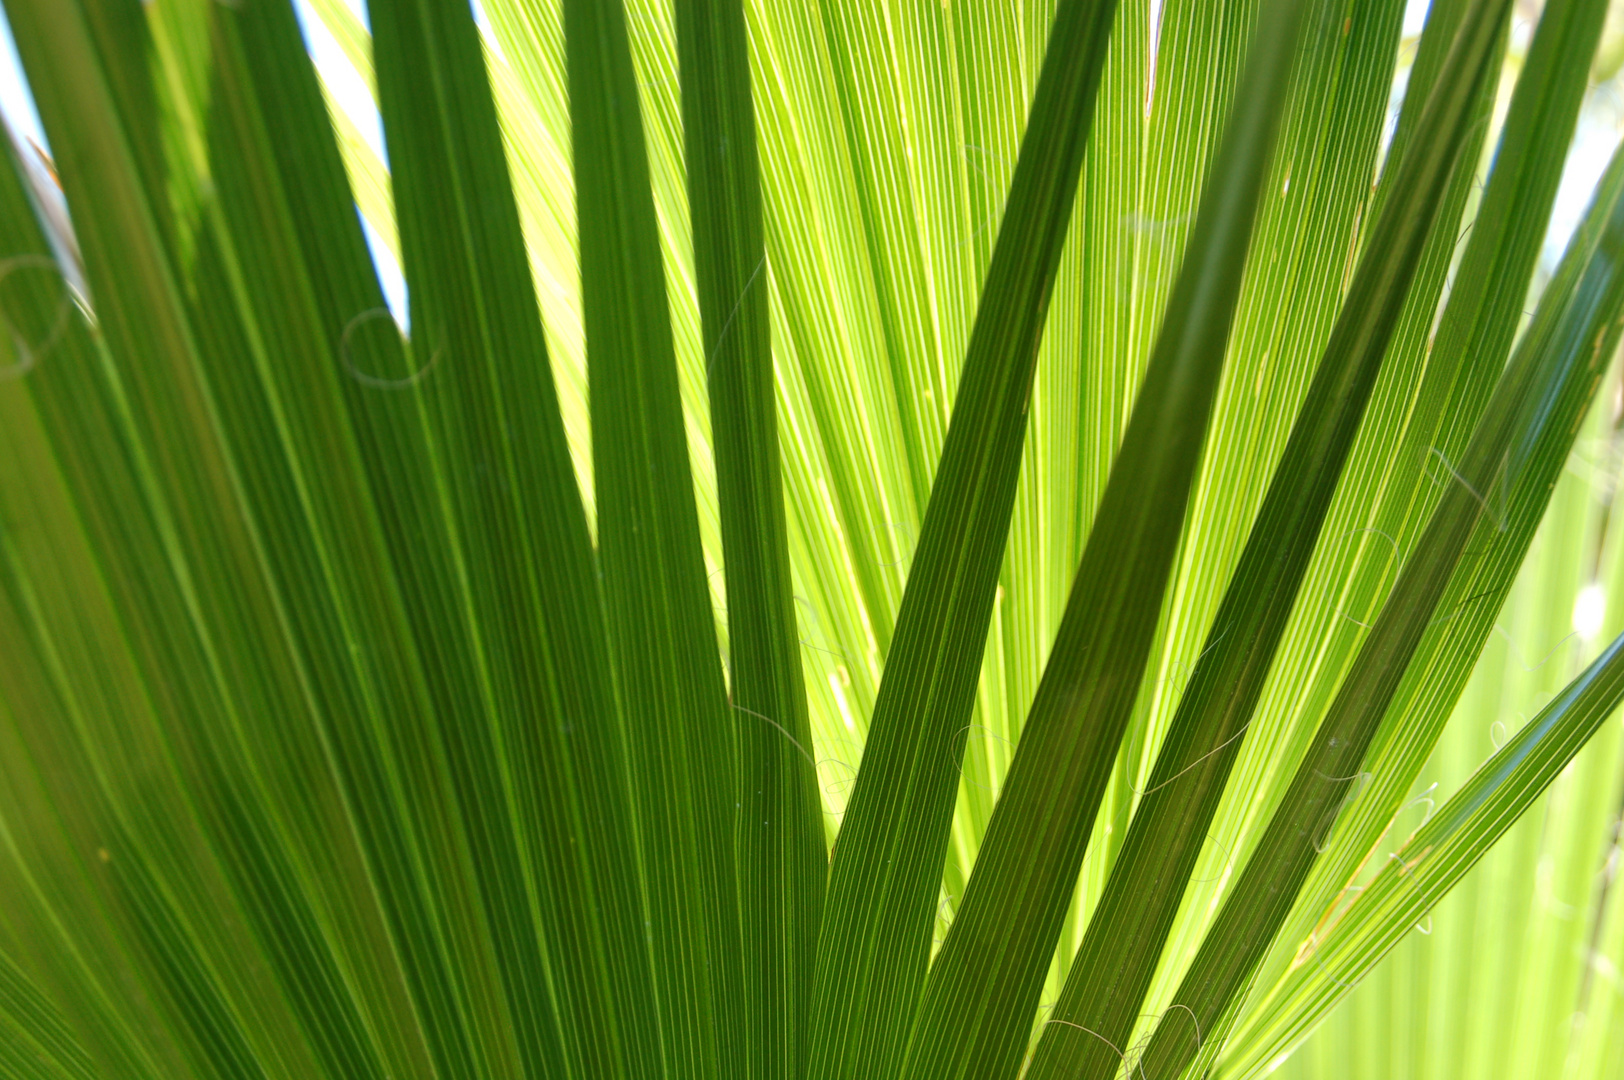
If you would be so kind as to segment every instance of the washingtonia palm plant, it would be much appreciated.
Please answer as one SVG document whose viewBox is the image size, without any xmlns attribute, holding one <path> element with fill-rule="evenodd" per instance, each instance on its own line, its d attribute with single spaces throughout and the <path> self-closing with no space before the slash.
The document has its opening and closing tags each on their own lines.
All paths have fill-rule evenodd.
<svg viewBox="0 0 1624 1080">
<path fill-rule="evenodd" d="M 1606 11 L 1600 0 L 1548 0 L 1502 118 L 1495 117 L 1510 0 L 1436 0 L 1392 131 L 1383 131 L 1404 6 L 1391 0 L 1058 0 L 1046 4 L 537 0 L 371 0 L 367 22 L 340 0 L 304 8 L 308 32 L 377 97 L 388 158 L 313 69 L 293 7 L 279 0 L 5 0 L 61 183 L 20 153 L 0 178 L 0 305 L 8 322 L 0 435 L 0 1074 L 22 1078 L 968 1078 L 1246 1075 L 1277 1063 L 1559 776 L 1624 695 L 1619 644 L 1605 648 L 1408 837 L 1386 840 L 1494 627 L 1624 326 L 1624 158 L 1611 164 L 1529 319 L 1523 308 Z M 1613 1076 L 1624 1047 L 1604 1023 L 1552 1051 L 1579 1077 Z M 390 320 L 356 206 L 410 287 L 409 337 Z"/>
</svg>

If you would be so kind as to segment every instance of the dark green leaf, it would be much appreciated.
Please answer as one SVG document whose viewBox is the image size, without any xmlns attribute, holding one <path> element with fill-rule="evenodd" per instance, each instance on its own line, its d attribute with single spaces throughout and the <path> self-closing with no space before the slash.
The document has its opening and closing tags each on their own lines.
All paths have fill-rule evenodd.
<svg viewBox="0 0 1624 1080">
<path fill-rule="evenodd" d="M 1251 235 L 1295 52 L 1303 4 L 1289 0 L 1262 9 L 1248 62 L 1144 382 L 1094 524 L 1052 652 L 962 902 L 931 973 L 907 1066 L 910 1077 L 1012 1077 L 1020 1065 L 1041 985 L 1079 870 L 1092 823 L 1134 703 L 1173 560 L 1227 345 Z"/>
<path fill-rule="evenodd" d="M 768 283 L 744 9 L 739 0 L 694 0 L 676 5 L 689 201 L 693 222 L 695 267 L 710 395 L 725 574 L 732 704 L 739 749 L 738 873 L 750 1076 L 798 1078 L 804 1065 L 803 1021 L 809 1003 L 827 860 L 793 599 L 781 479 L 769 324 Z"/>
<path fill-rule="evenodd" d="M 706 582 L 635 74 L 622 7 L 593 0 L 566 0 L 564 10 L 598 524 L 603 589 L 632 763 L 666 1074 L 678 1077 L 745 1076 L 750 1028 L 746 1025 L 734 831 L 740 800 L 735 730 L 764 721 L 728 710 Z M 766 330 L 751 308 L 747 334 Z"/>
<path fill-rule="evenodd" d="M 892 1075 L 897 1069 L 923 984 L 965 736 L 1007 533 L 1018 472 L 1033 371 L 1052 283 L 1071 212 L 1115 5 L 1114 0 L 1065 0 L 1059 5 L 965 360 L 949 428 L 889 651 L 861 766 L 834 850 L 820 936 L 811 1014 L 809 1075 L 815 1080 Z"/>
</svg>

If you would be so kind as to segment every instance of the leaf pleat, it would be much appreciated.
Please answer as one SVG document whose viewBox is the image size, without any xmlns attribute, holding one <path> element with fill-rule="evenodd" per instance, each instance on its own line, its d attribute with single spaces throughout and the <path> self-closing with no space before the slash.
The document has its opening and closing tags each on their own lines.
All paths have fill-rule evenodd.
<svg viewBox="0 0 1624 1080">
<path fill-rule="evenodd" d="M 964 744 L 1013 501 L 1035 364 L 1054 273 L 1063 247 L 1114 8 L 1111 0 L 1075 0 L 1059 8 L 966 356 L 947 433 L 886 662 L 861 766 L 831 859 L 812 1001 L 808 1075 L 817 1079 L 896 1072 L 923 983 Z"/>
<path fill-rule="evenodd" d="M 1166 589 L 1228 342 L 1256 214 L 1297 45 L 1302 6 L 1285 2 L 1261 11 L 1250 58 L 1203 198 L 1151 363 L 1086 547 L 1064 618 L 961 905 L 931 973 L 908 1061 L 910 1076 L 1011 1076 L 1020 1064 L 1037 998 L 1078 874 L 1091 827 L 1133 705 L 1161 605 L 1143 602 Z"/>
<path fill-rule="evenodd" d="M 640 843 L 666 1075 L 681 1077 L 744 1076 L 747 1040 L 734 827 L 740 806 L 737 728 L 764 722 L 729 709 L 716 644 L 687 447 L 679 382 L 637 86 L 624 15 L 619 5 L 569 0 L 564 11 L 599 545 L 603 589 L 638 802 Z"/>
<path fill-rule="evenodd" d="M 1384 203 L 1316 377 L 1200 657 L 1192 673 L 1109 882 L 1065 988 L 1048 1018 L 1029 1076 L 1097 1075 L 1118 1063 L 1112 1048 L 1127 1045 L 1165 941 L 1268 674 L 1361 419 L 1450 180 L 1454 157 L 1472 120 L 1472 102 L 1461 101 L 1459 114 L 1428 119 L 1452 126 L 1444 135 L 1418 126 L 1417 143 L 1439 156 L 1428 162 L 1416 151 L 1394 165 L 1392 194 Z M 1485 226 L 1486 241 L 1469 250 L 1460 276 L 1479 286 L 1452 293 L 1444 325 L 1461 327 L 1459 308 L 1475 310 L 1484 285 L 1526 280 L 1538 243 L 1523 243 L 1518 261 L 1496 280 L 1478 268 L 1485 258 L 1503 254 Z M 1535 94 L 1520 95 L 1513 125 L 1547 124 L 1563 144 L 1577 106 L 1577 92 L 1570 92 L 1545 116 L 1536 111 L 1544 102 Z M 1555 191 L 1554 178 L 1490 220 L 1544 219 Z M 1488 200 L 1497 209 L 1520 174 L 1510 168 L 1492 178 Z M 1476 325 L 1501 330 L 1502 348 L 1507 348 L 1514 317 L 1478 319 Z M 1461 360 L 1441 345 L 1438 363 Z M 1188 1023 L 1183 1013 L 1169 1013 L 1171 1023 Z M 1446 69 L 1441 78 L 1469 78 Z M 1569 88 L 1582 89 L 1582 74 Z"/>
<path fill-rule="evenodd" d="M 744 7 L 738 0 L 706 0 L 677 7 L 689 204 L 693 222 L 694 260 L 709 389 L 724 563 L 730 694 L 739 746 L 738 875 L 750 1076 L 799 1077 L 804 1055 L 803 1025 L 809 1002 L 827 860 L 796 624 L 782 490 L 770 332 L 766 255 Z"/>
</svg>

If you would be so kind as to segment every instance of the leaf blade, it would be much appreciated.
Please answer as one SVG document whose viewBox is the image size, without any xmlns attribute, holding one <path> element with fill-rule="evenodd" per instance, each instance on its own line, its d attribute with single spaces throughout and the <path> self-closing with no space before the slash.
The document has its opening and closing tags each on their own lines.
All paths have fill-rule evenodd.
<svg viewBox="0 0 1624 1080">
<path fill-rule="evenodd" d="M 804 1016 L 810 992 L 827 861 L 796 626 L 780 469 L 769 317 L 767 271 L 744 5 L 731 0 L 679 4 L 676 14 L 694 260 L 710 396 L 727 600 L 731 706 L 735 710 L 739 755 L 738 867 L 750 1073 L 759 1077 L 798 1077 L 804 1065 Z"/>
<path fill-rule="evenodd" d="M 740 718 L 727 707 L 705 574 L 644 132 L 624 14 L 619 5 L 567 0 L 564 14 L 599 541 L 604 597 L 640 812 L 639 827 L 665 1070 L 673 1076 L 743 1075 L 746 1045 L 734 827 L 740 795 L 733 743 Z"/>
<path fill-rule="evenodd" d="M 1089 926 L 1073 972 L 1048 1021 L 1060 1026 L 1044 1030 L 1029 1075 L 1036 1077 L 1098 1073 L 1112 1064 L 1111 1046 L 1126 1046 L 1264 686 L 1476 110 L 1470 97 L 1458 100 L 1455 114 L 1423 114 L 1413 144 L 1432 150 L 1431 162 L 1416 151 L 1393 165 L 1392 188 L 1367 242 L 1362 260 L 1284 455 L 1185 691 L 1119 855 L 1119 862 Z M 1501 250 L 1487 243 L 1470 250 L 1458 279 L 1506 291 L 1527 280 L 1538 241 L 1524 243 L 1519 259 L 1490 280 L 1482 265 Z M 1577 110 L 1577 93 L 1560 96 L 1551 116 L 1539 115 L 1537 95 L 1519 94 L 1513 123 L 1551 125 L 1554 144 L 1566 144 L 1563 125 Z M 1474 312 L 1482 290 L 1462 287 L 1452 295 L 1443 321 L 1453 330 L 1464 322 L 1486 337 L 1498 330 L 1509 349 L 1507 337 L 1515 318 L 1462 319 L 1462 311 Z M 1554 179 L 1505 213 L 1542 221 L 1554 196 Z M 1445 67 L 1440 82 L 1474 78 L 1484 86 L 1492 49 L 1477 58 L 1458 57 L 1477 71 Z M 1506 191 L 1520 177 L 1509 168 L 1491 179 L 1491 205 L 1505 205 Z M 1469 351 L 1447 340 L 1436 352 L 1453 352 L 1454 365 Z M 1451 357 L 1436 355 L 1433 364 L 1451 364 Z"/>
<path fill-rule="evenodd" d="M 1010 196 L 967 353 L 955 405 L 890 648 L 861 767 L 831 860 L 813 992 L 808 1074 L 816 1080 L 895 1072 L 923 978 L 963 745 L 961 722 L 969 716 L 1018 470 L 1031 378 L 1055 265 L 1061 252 L 1115 3 L 1111 0 L 1070 0 L 1057 13 Z"/>
<path fill-rule="evenodd" d="M 1454 568 L 1481 515 L 1500 525 L 1477 491 L 1488 490 L 1504 455 L 1522 446 L 1544 429 L 1538 418 L 1526 419 L 1520 406 L 1524 393 L 1557 394 L 1557 388 L 1576 384 L 1590 390 L 1599 373 L 1580 368 L 1563 350 L 1546 348 L 1544 338 L 1574 332 L 1563 319 L 1562 290 L 1551 290 L 1498 386 L 1451 485 L 1394 589 L 1280 806 L 1186 977 L 1174 1002 L 1208 1022 L 1253 968 L 1287 911 L 1316 855 L 1317 838 L 1334 815 L 1440 597 L 1450 585 Z M 1175 1044 L 1171 1033 L 1158 1031 L 1146 1053 L 1147 1067 L 1158 1075 L 1179 1071 L 1194 1052 Z"/>
<path fill-rule="evenodd" d="M 1510 485 L 1496 518 L 1479 521 L 1469 546 L 1484 556 L 1456 570 L 1445 596 L 1458 602 L 1482 595 L 1484 567 L 1518 566 L 1545 511 L 1552 485 L 1565 460 L 1580 418 L 1593 398 L 1599 377 L 1596 356 L 1609 356 L 1619 334 L 1613 325 L 1624 294 L 1602 243 L 1615 248 L 1624 232 L 1624 154 L 1615 153 L 1589 210 L 1543 300 L 1537 319 L 1518 346 L 1519 354 L 1544 350 L 1556 359 L 1520 417 L 1516 441 L 1526 466 Z M 1327 1000 L 1341 997 L 1346 987 L 1316 955 L 1326 928 L 1323 922 L 1302 938 L 1287 970 L 1266 992 L 1254 1015 L 1226 1056 L 1226 1062 L 1268 1060 L 1265 1047 L 1284 1050 L 1283 1029 L 1301 1034 L 1323 1011 Z M 1557 707 L 1572 697 L 1567 691 L 1593 693 L 1602 669 L 1600 659 L 1536 720 L 1562 727 L 1564 738 L 1592 730 L 1606 715 L 1588 720 L 1566 719 Z M 1499 791 L 1493 770 L 1479 770 L 1446 806 L 1471 809 L 1490 790 Z M 1420 835 L 1444 835 L 1459 822 L 1459 814 L 1434 814 L 1416 837 L 1407 842 L 1412 852 L 1426 846 Z M 1514 762 L 1513 748 L 1539 744 L 1544 735 L 1531 723 L 1490 761 Z M 1470 863 L 1456 864 L 1444 880 L 1453 882 L 1469 868 Z M 1490 593 L 1484 606 L 1497 610 L 1500 593 Z M 1356 962 L 1363 971 L 1375 957 L 1362 953 Z M 1580 743 L 1568 742 L 1562 754 L 1577 753 Z M 1346 932 L 1340 920 L 1330 932 L 1333 938 Z"/>
<path fill-rule="evenodd" d="M 1091 825 L 1133 705 L 1170 571 L 1227 346 L 1254 222 L 1291 71 L 1303 5 L 1288 2 L 1263 10 L 1229 121 L 1135 409 L 1094 524 L 1053 649 L 958 913 L 933 967 L 909 1060 L 910 1076 L 1014 1075 L 1024 1052 L 1029 1022 L 1080 866 Z"/>
</svg>

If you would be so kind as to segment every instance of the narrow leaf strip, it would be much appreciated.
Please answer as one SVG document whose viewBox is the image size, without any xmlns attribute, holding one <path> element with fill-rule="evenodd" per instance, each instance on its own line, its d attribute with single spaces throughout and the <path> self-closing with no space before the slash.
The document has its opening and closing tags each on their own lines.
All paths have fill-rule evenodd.
<svg viewBox="0 0 1624 1080">
<path fill-rule="evenodd" d="M 381 441 L 411 465 L 392 476 L 391 511 L 403 518 L 393 539 L 417 635 L 430 661 L 424 674 L 437 722 L 420 752 L 443 763 L 454 784 L 468 880 L 478 883 L 472 909 L 444 913 L 455 939 L 457 972 L 471 981 L 461 1013 L 470 1067 L 485 1075 L 641 1076 L 656 1068 L 657 1039 L 620 739 L 594 559 L 560 413 L 479 35 L 468 5 L 458 0 L 377 0 L 371 6 L 380 106 L 389 144 L 405 273 L 412 302 L 412 368 L 362 380 Z"/>
<path fill-rule="evenodd" d="M 1554 481 L 1567 460 L 1579 424 L 1620 335 L 1619 318 L 1624 305 L 1624 275 L 1613 262 L 1624 247 L 1624 153 L 1616 153 L 1541 305 L 1519 354 L 1530 347 L 1549 351 L 1551 372 L 1529 399 L 1516 442 L 1523 465 L 1512 483 L 1491 498 L 1492 513 L 1480 520 L 1467 550 L 1483 554 L 1460 563 L 1445 595 L 1444 615 L 1433 622 L 1433 632 L 1481 636 L 1457 626 L 1480 606 L 1497 611 L 1505 593 L 1502 586 L 1484 596 L 1481 568 L 1520 566 L 1536 526 L 1544 516 Z M 1345 919 L 1365 901 L 1364 894 L 1344 913 L 1342 894 L 1298 946 L 1285 975 L 1249 1011 L 1252 1017 L 1225 1056 L 1226 1068 L 1240 1061 L 1270 1060 L 1298 1041 L 1340 996 L 1334 982 L 1354 983 L 1345 972 L 1332 972 L 1322 963 L 1329 938 L 1346 936 Z M 1447 884 L 1429 893 L 1429 907 L 1447 888 Z M 1447 812 L 1434 815 L 1425 828 L 1429 831 Z M 1518 744 L 1522 733 L 1502 750 L 1502 756 Z M 1421 850 L 1412 838 L 1408 850 Z M 1464 797 L 1474 780 L 1455 797 Z M 1539 719 L 1522 730 L 1538 728 Z"/>
<path fill-rule="evenodd" d="M 757 731 L 766 721 L 728 710 L 705 572 L 637 85 L 622 5 L 598 0 L 564 0 L 564 15 L 601 574 L 638 803 L 644 878 L 666 1076 L 676 1078 L 744 1077 L 750 1029 L 745 1022 L 734 834 L 740 800 L 733 731 L 746 723 Z M 765 328 L 752 307 L 740 332 L 759 336 Z"/>
<path fill-rule="evenodd" d="M 1544 709 L 1503 747 L 1393 856 L 1322 939 L 1304 944 L 1288 979 L 1276 991 L 1290 1005 L 1268 1046 L 1257 1049 L 1271 1058 L 1288 1051 L 1362 979 L 1505 834 L 1565 768 L 1624 700 L 1624 636 L 1619 637 Z"/>
<path fill-rule="evenodd" d="M 1377 727 L 1472 538 L 1498 535 L 1505 530 L 1506 496 L 1525 483 L 1543 499 L 1548 490 L 1539 475 L 1550 462 L 1532 457 L 1540 436 L 1551 431 L 1571 439 L 1570 427 L 1557 421 L 1552 407 L 1568 392 L 1589 396 L 1605 360 L 1601 353 L 1618 298 L 1603 294 L 1614 272 L 1605 256 L 1589 266 L 1597 232 L 1592 226 L 1590 244 L 1576 242 L 1507 369 L 1459 465 L 1446 463 L 1451 483 L 1385 605 L 1284 798 L 1181 985 L 1170 1009 L 1188 1009 L 1196 1022 L 1209 1023 L 1246 978 L 1284 920 L 1333 823 Z M 1165 1023 L 1150 1044 L 1144 1063 L 1152 1076 L 1177 1075 L 1195 1050 L 1195 1041 Z"/>
<path fill-rule="evenodd" d="M 760 1079 L 799 1077 L 803 1064 L 803 1025 L 810 995 L 827 860 L 794 606 L 781 477 L 769 319 L 768 284 L 746 24 L 741 0 L 696 0 L 676 6 L 689 203 L 693 226 L 694 258 L 709 388 L 725 572 L 731 696 L 739 757 L 738 870 L 750 1075 Z"/>
<path fill-rule="evenodd" d="M 1113 1047 L 1127 1046 L 1167 938 L 1264 686 L 1349 453 L 1475 111 L 1473 96 L 1445 97 L 1453 86 L 1479 84 L 1497 54 L 1491 38 L 1479 54 L 1452 53 L 1433 93 L 1451 107 L 1425 109 L 1410 152 L 1394 165 L 1392 195 L 1385 202 L 1306 401 L 1184 695 L 1065 988 L 1048 1019 L 1028 1076 L 1038 1079 L 1103 1075 L 1121 1063 Z M 1551 191 L 1530 210 L 1543 216 Z"/>
<path fill-rule="evenodd" d="M 1116 0 L 1064 0 L 1057 11 L 967 352 L 949 427 L 890 646 L 858 777 L 834 849 L 819 941 L 810 1026 L 809 1075 L 815 1080 L 892 1076 L 897 1069 L 923 984 L 964 745 L 1015 493 L 1034 367 L 1051 289 L 1072 209 Z"/>
<path fill-rule="evenodd" d="M 1056 641 L 960 907 L 931 975 L 907 1068 L 911 1078 L 1013 1076 L 1021 1063 L 1039 993 L 1079 871 L 1094 817 L 1133 706 L 1157 621 L 1226 350 L 1257 208 L 1290 75 L 1303 6 L 1300 0 L 1276 0 L 1261 11 L 1247 65 L 1136 406 L 1081 561 Z"/>
</svg>

